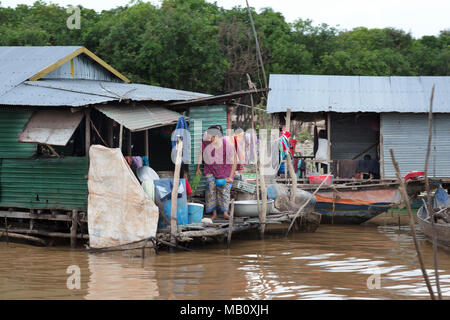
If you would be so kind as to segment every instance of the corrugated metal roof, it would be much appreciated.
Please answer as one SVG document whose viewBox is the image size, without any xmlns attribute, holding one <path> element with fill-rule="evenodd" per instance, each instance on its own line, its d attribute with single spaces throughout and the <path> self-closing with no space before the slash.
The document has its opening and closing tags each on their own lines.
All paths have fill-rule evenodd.
<svg viewBox="0 0 450 320">
<path fill-rule="evenodd" d="M 0 96 L 7 92 L 28 79 L 40 71 L 60 60 L 82 47 L 79 46 L 44 46 L 40 47 L 18 46 L 0 46 Z"/>
<path fill-rule="evenodd" d="M 39 143 L 52 145 L 65 146 L 75 131 L 82 119 L 84 115 L 82 112 L 73 113 L 69 110 L 65 109 L 63 110 L 40 110 L 33 114 L 22 132 L 20 133 L 18 138 L 19 142 L 34 143 Z"/>
<path fill-rule="evenodd" d="M 433 112 L 450 113 L 450 77 L 412 77 L 350 76 L 308 75 L 291 75 L 271 74 L 269 85 L 271 89 L 268 95 L 267 109 L 269 113 L 284 112 L 289 108 L 294 112 L 320 112 L 324 111 L 343 112 L 389 112 L 418 113 L 429 112 L 429 101 L 433 84 L 436 84 L 433 106 Z"/>
<path fill-rule="evenodd" d="M 176 124 L 181 114 L 165 108 L 155 106 L 149 107 L 140 105 L 142 106 L 119 107 L 117 106 L 97 106 L 96 108 L 107 116 L 132 131 L 139 131 L 164 126 L 174 124 Z"/>
<path fill-rule="evenodd" d="M 47 106 L 70 106 L 74 107 L 113 101 L 117 101 L 127 99 L 135 101 L 172 101 L 189 100 L 204 97 L 208 97 L 211 95 L 187 91 L 166 88 L 140 84 L 134 84 L 87 80 L 70 80 L 63 79 L 59 80 L 49 80 L 27 81 L 0 97 L 0 104 L 6 105 Z"/>
</svg>

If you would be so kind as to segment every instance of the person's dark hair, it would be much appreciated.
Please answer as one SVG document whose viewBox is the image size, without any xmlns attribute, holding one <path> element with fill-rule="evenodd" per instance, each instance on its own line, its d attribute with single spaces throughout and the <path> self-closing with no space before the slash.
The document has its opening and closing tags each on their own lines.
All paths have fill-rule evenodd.
<svg viewBox="0 0 450 320">
<path fill-rule="evenodd" d="M 214 136 L 218 136 L 218 132 L 220 132 L 220 135 L 223 136 L 223 130 L 221 125 L 215 125 L 211 126 L 207 129 L 208 133 Z"/>
<path fill-rule="evenodd" d="M 319 133 L 319 138 L 323 139 L 327 139 L 327 131 L 325 130 L 320 130 Z"/>
</svg>

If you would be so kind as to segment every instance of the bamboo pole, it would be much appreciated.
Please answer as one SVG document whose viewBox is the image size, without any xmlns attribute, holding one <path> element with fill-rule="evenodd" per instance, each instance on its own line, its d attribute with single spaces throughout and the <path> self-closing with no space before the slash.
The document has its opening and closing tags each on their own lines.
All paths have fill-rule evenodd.
<svg viewBox="0 0 450 320">
<path fill-rule="evenodd" d="M 435 300 L 435 298 L 424 263 L 422 255 L 419 244 L 417 240 L 414 223 L 414 219 L 411 210 L 410 204 L 407 193 L 405 184 L 401 176 L 399 166 L 395 158 L 393 149 L 390 149 L 391 158 L 396 171 L 396 176 L 399 181 L 400 185 L 399 190 L 401 194 L 407 210 L 409 217 L 409 222 L 414 243 L 416 249 L 419 262 L 425 282 L 432 300 Z"/>
<path fill-rule="evenodd" d="M 177 154 L 175 166 L 173 186 L 171 197 L 171 222 L 170 226 L 171 234 L 171 243 L 176 244 L 177 230 L 177 198 L 179 183 L 179 176 L 180 172 L 183 144 L 181 137 L 177 136 L 177 142 L 176 146 L 177 150 Z"/>
<path fill-rule="evenodd" d="M 435 225 L 434 220 L 434 213 L 431 202 L 432 201 L 428 175 L 429 160 L 430 154 L 432 136 L 433 116 L 433 101 L 434 97 L 435 85 L 433 85 L 431 93 L 430 102 L 430 107 L 428 117 L 428 136 L 427 151 L 425 161 L 424 176 L 425 174 L 425 183 L 427 198 L 427 210 L 430 217 L 432 228 L 432 236 L 433 252 L 434 268 L 436 285 L 438 297 L 439 300 L 442 300 L 442 295 L 440 287 L 439 275 L 438 270 L 437 247 L 437 238 Z"/>
</svg>

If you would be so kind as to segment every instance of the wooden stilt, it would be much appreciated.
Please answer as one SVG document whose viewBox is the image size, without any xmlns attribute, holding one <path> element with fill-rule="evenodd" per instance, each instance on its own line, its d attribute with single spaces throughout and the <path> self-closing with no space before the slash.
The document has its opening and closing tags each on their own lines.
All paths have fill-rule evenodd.
<svg viewBox="0 0 450 320">
<path fill-rule="evenodd" d="M 145 130 L 145 155 L 148 159 L 149 157 L 149 131 L 147 130 Z"/>
<path fill-rule="evenodd" d="M 327 167 L 327 174 L 331 174 L 331 114 L 330 111 L 327 115 L 327 135 L 328 153 L 328 157 L 327 162 L 328 160 Z"/>
<path fill-rule="evenodd" d="M 127 152 L 128 156 L 132 156 L 132 134 L 131 130 L 128 130 L 127 141 Z"/>
<path fill-rule="evenodd" d="M 91 142 L 90 125 L 91 127 L 90 112 L 92 110 L 88 109 L 86 110 L 85 111 L 85 156 L 88 156 L 89 154 L 89 150 Z"/>
<path fill-rule="evenodd" d="M 73 210 L 72 213 L 72 224 L 70 230 L 70 236 L 71 244 L 71 248 L 75 248 L 76 247 L 77 237 L 77 230 L 78 218 L 78 214 L 77 210 Z"/>
<path fill-rule="evenodd" d="M 171 234 L 171 243 L 176 244 L 177 230 L 177 199 L 179 183 L 179 179 L 181 164 L 183 145 L 182 139 L 178 135 L 177 140 L 177 146 L 176 144 L 177 151 L 177 155 L 176 159 L 174 175 L 173 186 L 171 197 L 171 222 L 170 226 Z"/>
<path fill-rule="evenodd" d="M 119 149 L 122 149 L 123 141 L 123 126 L 121 123 L 119 131 Z"/>
<path fill-rule="evenodd" d="M 234 212 L 234 198 L 231 202 L 230 216 L 229 223 L 228 231 L 227 242 L 227 248 L 229 249 L 231 245 L 231 240 L 233 228 Z"/>
</svg>

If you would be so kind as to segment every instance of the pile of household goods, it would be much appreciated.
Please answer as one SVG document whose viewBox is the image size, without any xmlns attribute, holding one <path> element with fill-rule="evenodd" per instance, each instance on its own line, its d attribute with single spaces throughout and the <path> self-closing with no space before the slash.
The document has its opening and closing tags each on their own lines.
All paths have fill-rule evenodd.
<svg viewBox="0 0 450 320">
<path fill-rule="evenodd" d="M 173 178 L 160 178 L 158 174 L 149 165 L 148 158 L 144 156 L 127 156 L 126 159 L 131 169 L 141 184 L 148 198 L 156 203 L 160 212 L 160 218 L 158 224 L 159 229 L 167 228 L 170 224 L 171 208 L 171 201 L 173 185 Z M 187 198 L 192 192 L 189 182 L 185 179 L 180 179 L 177 196 L 177 217 L 178 225 L 184 225 L 194 223 L 200 223 L 203 216 L 203 205 L 199 204 L 188 203 Z"/>
</svg>

